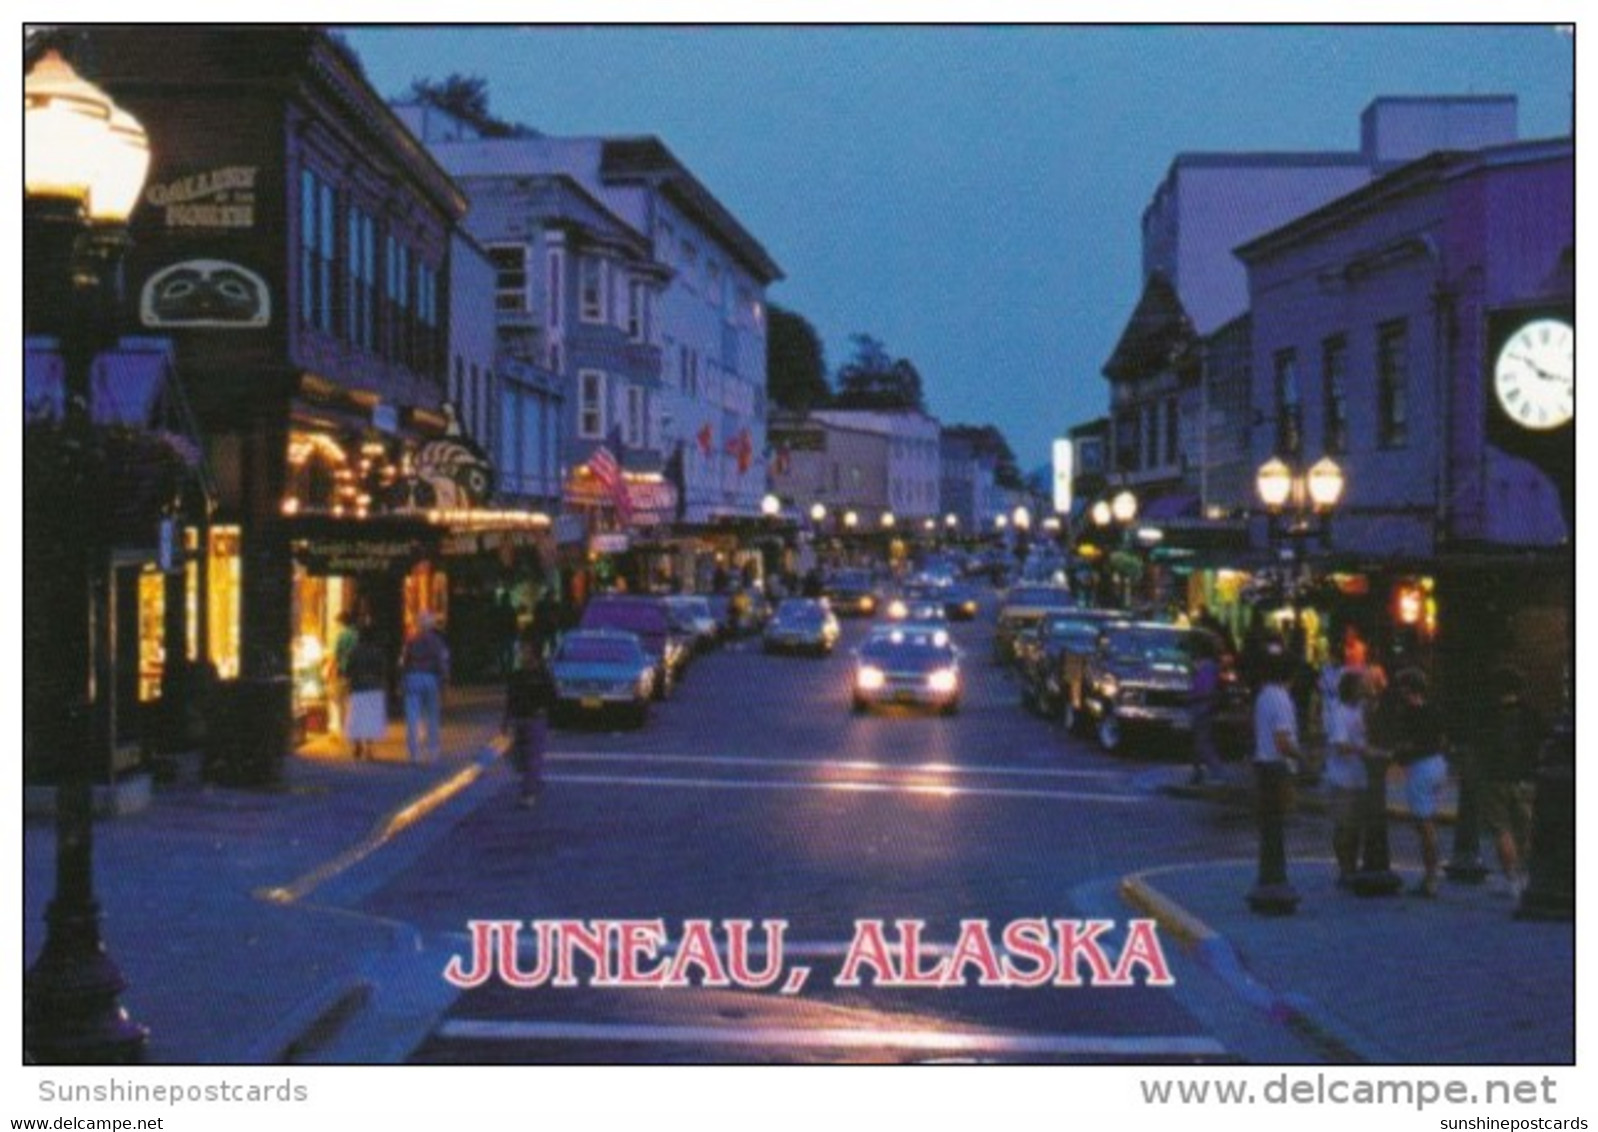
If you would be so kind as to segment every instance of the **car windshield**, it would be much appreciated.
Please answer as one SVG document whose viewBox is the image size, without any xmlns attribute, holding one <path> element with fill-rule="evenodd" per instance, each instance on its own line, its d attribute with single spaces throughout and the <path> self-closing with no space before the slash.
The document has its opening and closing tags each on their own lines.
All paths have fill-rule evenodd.
<svg viewBox="0 0 1598 1132">
<path fill-rule="evenodd" d="M 1049 639 L 1062 642 L 1089 643 L 1096 641 L 1101 626 L 1093 621 L 1080 619 L 1058 619 L 1046 623 L 1045 632 Z"/>
<path fill-rule="evenodd" d="M 953 664 L 954 653 L 944 633 L 922 632 L 899 633 L 895 632 L 874 637 L 862 647 L 859 654 L 862 663 L 889 667 L 922 670 Z"/>
<path fill-rule="evenodd" d="M 555 660 L 578 663 L 615 664 L 638 663 L 642 659 L 637 643 L 624 639 L 585 637 L 572 637 L 562 642 Z"/>
<path fill-rule="evenodd" d="M 1019 587 L 1010 593 L 1006 604 L 1023 606 L 1068 608 L 1074 604 L 1072 596 L 1068 590 L 1051 587 Z"/>
<path fill-rule="evenodd" d="M 1174 664 L 1188 665 L 1194 657 L 1196 639 L 1193 634 L 1177 631 L 1165 631 L 1152 629 L 1116 629 L 1110 633 L 1107 644 L 1107 652 L 1116 662 L 1129 663 Z"/>
<path fill-rule="evenodd" d="M 583 626 L 590 628 L 615 628 L 645 634 L 662 634 L 669 631 L 670 623 L 664 604 L 647 601 L 595 601 L 590 604 L 583 616 Z"/>
<path fill-rule="evenodd" d="M 809 602 L 800 603 L 788 602 L 780 606 L 776 614 L 776 619 L 783 624 L 816 624 L 824 620 L 824 613 L 820 606 Z"/>
</svg>

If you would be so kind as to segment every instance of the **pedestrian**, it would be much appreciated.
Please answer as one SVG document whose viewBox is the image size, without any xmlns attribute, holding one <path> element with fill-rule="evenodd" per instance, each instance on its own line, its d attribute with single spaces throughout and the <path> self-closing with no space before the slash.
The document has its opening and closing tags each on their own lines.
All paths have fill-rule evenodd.
<svg viewBox="0 0 1598 1132">
<path fill-rule="evenodd" d="M 508 756 L 520 779 L 520 804 L 527 808 L 535 807 L 543 789 L 543 759 L 547 736 L 547 716 L 554 703 L 555 689 L 553 678 L 542 653 L 534 642 L 527 640 L 520 646 L 519 665 L 508 677 L 502 730 L 509 738 Z"/>
<path fill-rule="evenodd" d="M 387 720 L 386 705 L 387 663 L 385 654 L 368 629 L 362 632 L 350 655 L 346 668 L 349 691 L 349 713 L 347 717 L 346 738 L 353 746 L 352 753 L 355 760 L 371 759 L 375 753 L 373 744 L 384 737 Z"/>
<path fill-rule="evenodd" d="M 1419 669 L 1407 668 L 1394 678 L 1382 716 L 1381 739 L 1405 774 L 1405 801 L 1419 837 L 1424 871 L 1422 879 L 1412 889 L 1413 894 L 1429 898 L 1438 895 L 1440 852 L 1436 817 L 1447 775 L 1444 732 L 1440 714 L 1431 701 L 1427 677 Z"/>
<path fill-rule="evenodd" d="M 1516 669 L 1506 666 L 1494 671 L 1491 682 L 1493 696 L 1480 732 L 1476 758 L 1481 822 L 1492 834 L 1503 882 L 1510 893 L 1518 898 L 1528 881 L 1523 869 L 1532 825 L 1533 797 L 1539 754 L 1547 733 L 1541 715 L 1525 701 L 1525 677 Z"/>
<path fill-rule="evenodd" d="M 349 713 L 351 709 L 349 680 L 347 671 L 350 658 L 360 638 L 353 610 L 347 609 L 339 613 L 336 620 L 340 627 L 335 637 L 333 650 L 329 658 L 326 675 L 329 698 L 335 718 L 329 722 L 329 731 L 347 734 Z"/>
<path fill-rule="evenodd" d="M 449 681 L 450 655 L 447 644 L 436 628 L 436 619 L 430 611 L 423 611 L 417 617 L 417 630 L 405 644 L 400 658 L 405 702 L 407 751 L 412 764 L 441 759 L 441 720 L 444 690 Z M 425 750 L 420 732 L 426 728 Z"/>
<path fill-rule="evenodd" d="M 1224 775 L 1215 739 L 1215 720 L 1220 696 L 1220 642 L 1205 631 L 1193 633 L 1194 647 L 1191 686 L 1192 747 L 1193 751 L 1192 785 L 1201 785 L 1207 780 L 1219 782 Z"/>
<path fill-rule="evenodd" d="M 1335 693 L 1324 706 L 1327 752 L 1324 774 L 1333 826 L 1333 848 L 1338 868 L 1338 887 L 1351 887 L 1359 866 L 1362 811 L 1367 784 L 1366 758 L 1369 752 L 1366 716 L 1366 680 L 1362 672 L 1347 669 L 1339 676 Z"/>
<path fill-rule="evenodd" d="M 1248 901 L 1256 912 L 1280 914 L 1293 911 L 1299 899 L 1287 881 L 1285 851 L 1285 819 L 1291 782 L 1300 754 L 1297 718 L 1289 686 L 1295 667 L 1284 649 L 1268 649 L 1261 661 L 1262 687 L 1255 701 L 1254 718 L 1255 742 L 1253 759 L 1257 788 L 1257 810 L 1260 840 L 1258 879 Z"/>
</svg>

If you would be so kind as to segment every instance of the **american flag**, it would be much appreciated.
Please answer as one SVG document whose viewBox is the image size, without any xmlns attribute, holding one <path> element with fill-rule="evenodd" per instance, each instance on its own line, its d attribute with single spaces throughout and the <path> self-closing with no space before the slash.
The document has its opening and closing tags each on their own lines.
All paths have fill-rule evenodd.
<svg viewBox="0 0 1598 1132">
<path fill-rule="evenodd" d="M 606 493 L 613 500 L 619 519 L 625 524 L 631 521 L 631 505 L 627 485 L 620 465 L 609 444 L 601 443 L 593 452 L 589 461 L 589 467 Z"/>
</svg>

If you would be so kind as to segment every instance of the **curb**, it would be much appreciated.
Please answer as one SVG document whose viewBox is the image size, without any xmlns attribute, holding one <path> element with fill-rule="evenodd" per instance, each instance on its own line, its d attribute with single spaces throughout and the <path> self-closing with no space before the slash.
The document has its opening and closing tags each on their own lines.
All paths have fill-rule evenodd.
<svg viewBox="0 0 1598 1132">
<path fill-rule="evenodd" d="M 1198 786 L 1186 784 L 1166 784 L 1155 787 L 1156 791 L 1169 797 L 1200 801 L 1213 801 L 1239 808 L 1253 805 L 1253 795 L 1250 787 L 1230 784 L 1218 786 Z M 1326 800 L 1311 789 L 1302 789 L 1295 792 L 1292 809 L 1309 813 L 1324 814 L 1328 809 Z M 1452 808 L 1440 808 L 1434 819 L 1439 826 L 1451 826 L 1457 823 L 1457 811 Z M 1409 819 L 1411 815 L 1407 807 L 1390 802 L 1387 811 L 1388 821 L 1401 821 Z"/>
<path fill-rule="evenodd" d="M 1313 1004 L 1301 995 L 1278 992 L 1254 978 L 1231 943 L 1207 923 L 1153 886 L 1144 872 L 1124 876 L 1117 887 L 1122 900 L 1141 913 L 1153 919 L 1245 1003 L 1295 1032 L 1329 1061 L 1346 1064 L 1366 1063 L 1373 1059 L 1360 1052 L 1351 1036 L 1316 1017 Z"/>
</svg>

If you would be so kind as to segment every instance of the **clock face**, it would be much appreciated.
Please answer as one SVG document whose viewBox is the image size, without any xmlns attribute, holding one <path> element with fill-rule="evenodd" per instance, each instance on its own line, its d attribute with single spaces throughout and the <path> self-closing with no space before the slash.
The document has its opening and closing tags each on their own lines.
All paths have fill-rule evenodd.
<svg viewBox="0 0 1598 1132">
<path fill-rule="evenodd" d="M 1574 331 L 1571 325 L 1559 319 L 1542 318 L 1529 321 L 1516 330 L 1500 350 L 1495 364 L 1494 389 L 1500 405 L 1507 416 L 1524 428 L 1539 431 L 1553 430 L 1570 422 L 1574 415 Z"/>
</svg>

